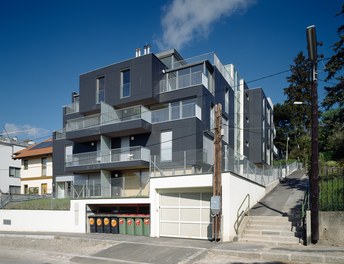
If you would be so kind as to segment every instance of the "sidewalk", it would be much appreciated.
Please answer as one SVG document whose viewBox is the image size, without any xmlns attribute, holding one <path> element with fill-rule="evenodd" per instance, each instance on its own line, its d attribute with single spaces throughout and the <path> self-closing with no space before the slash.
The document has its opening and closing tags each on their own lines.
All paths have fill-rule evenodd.
<svg viewBox="0 0 344 264">
<path fill-rule="evenodd" d="M 216 258 L 221 256 L 236 257 L 251 259 L 255 261 L 272 261 L 280 263 L 344 263 L 344 247 L 334 246 L 315 245 L 305 246 L 301 245 L 289 246 L 277 246 L 265 244 L 242 243 L 238 242 L 219 243 L 215 243 L 203 240 L 180 239 L 174 238 L 155 238 L 139 236 L 120 235 L 95 233 L 89 234 L 65 233 L 43 233 L 39 232 L 35 233 L 19 232 L 0 232 L 0 238 L 9 237 L 23 237 L 35 239 L 57 239 L 62 238 L 73 239 L 82 241 L 87 240 L 111 241 L 115 244 L 112 251 L 116 250 L 116 245 L 122 244 L 131 245 L 132 248 L 148 247 L 152 249 L 145 253 L 150 257 L 157 252 L 161 252 L 156 247 L 168 248 L 170 253 L 177 254 L 182 250 L 190 252 L 198 257 L 210 253 L 213 255 L 212 263 L 222 263 L 216 261 Z M 194 263 L 191 258 L 187 263 Z M 193 261 L 197 262 L 196 257 Z"/>
</svg>

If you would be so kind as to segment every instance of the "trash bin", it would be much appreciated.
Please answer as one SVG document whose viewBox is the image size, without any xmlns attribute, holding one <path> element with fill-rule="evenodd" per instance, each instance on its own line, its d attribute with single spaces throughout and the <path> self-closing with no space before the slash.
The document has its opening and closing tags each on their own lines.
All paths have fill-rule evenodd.
<svg viewBox="0 0 344 264">
<path fill-rule="evenodd" d="M 127 234 L 126 227 L 127 226 L 126 223 L 126 219 L 124 217 L 120 217 L 119 220 L 119 233 L 122 234 Z"/>
<path fill-rule="evenodd" d="M 126 225 L 127 229 L 127 234 L 130 235 L 134 235 L 135 233 L 134 228 L 135 224 L 134 223 L 134 219 L 132 218 L 127 218 L 126 221 L 127 227 Z"/>
<path fill-rule="evenodd" d="M 146 236 L 150 236 L 150 219 L 148 218 L 144 218 L 143 223 L 143 235 Z"/>
<path fill-rule="evenodd" d="M 96 232 L 98 233 L 102 233 L 104 232 L 103 219 L 101 217 L 97 217 L 96 224 Z"/>
<path fill-rule="evenodd" d="M 96 231 L 96 221 L 94 217 L 92 216 L 93 217 L 89 217 L 90 232 L 93 233 L 97 232 Z"/>
<path fill-rule="evenodd" d="M 142 218 L 136 218 L 135 221 L 134 232 L 135 230 L 135 235 L 140 236 L 144 235 L 143 234 L 143 223 Z"/>
<path fill-rule="evenodd" d="M 114 234 L 118 234 L 119 232 L 119 227 L 118 218 L 116 218 L 112 217 L 111 220 L 111 232 Z"/>
<path fill-rule="evenodd" d="M 110 218 L 108 217 L 104 217 L 103 222 L 103 227 L 104 233 L 111 233 L 111 231 Z"/>
</svg>

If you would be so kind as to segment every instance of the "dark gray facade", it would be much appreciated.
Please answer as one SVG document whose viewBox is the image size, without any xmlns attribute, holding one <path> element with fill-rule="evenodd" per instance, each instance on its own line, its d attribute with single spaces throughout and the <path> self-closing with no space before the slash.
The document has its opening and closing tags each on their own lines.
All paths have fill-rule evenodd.
<svg viewBox="0 0 344 264">
<path fill-rule="evenodd" d="M 244 155 L 252 162 L 258 165 L 272 165 L 273 157 L 273 141 L 274 135 L 273 112 L 273 107 L 270 100 L 266 97 L 262 88 L 256 88 L 252 89 L 245 89 L 244 104 L 244 111 L 245 115 L 244 124 L 245 131 L 244 136 Z"/>
<path fill-rule="evenodd" d="M 233 89 L 219 70 L 210 60 L 201 58 L 191 63 L 184 60 L 177 51 L 172 50 L 159 54 L 147 54 L 140 56 L 80 75 L 80 89 L 78 94 L 73 94 L 73 105 L 63 108 L 63 130 L 55 133 L 53 158 L 55 191 L 58 197 L 66 196 L 66 190 L 72 186 L 88 186 L 93 184 L 93 191 L 102 196 L 112 196 L 114 186 L 112 182 L 125 175 L 139 175 L 139 185 L 144 181 L 144 176 L 150 171 L 152 164 L 162 170 L 167 170 L 172 167 L 177 168 L 179 163 L 183 168 L 198 171 L 209 169 L 209 163 L 203 158 L 211 156 L 212 149 L 207 148 L 204 143 L 213 139 L 211 108 L 218 103 L 224 105 L 229 103 L 227 112 L 223 110 L 223 119 L 225 123 L 225 144 L 232 148 L 234 147 L 234 131 L 228 127 L 234 127 L 234 94 Z M 109 192 L 106 188 L 113 188 Z M 226 101 L 225 96 L 230 97 Z"/>
</svg>

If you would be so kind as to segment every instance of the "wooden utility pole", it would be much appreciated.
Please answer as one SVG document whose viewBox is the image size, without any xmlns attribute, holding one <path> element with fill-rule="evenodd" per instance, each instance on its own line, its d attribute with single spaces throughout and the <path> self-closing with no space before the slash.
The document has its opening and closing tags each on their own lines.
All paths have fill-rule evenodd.
<svg viewBox="0 0 344 264">
<path fill-rule="evenodd" d="M 222 158 L 222 137 L 221 130 L 222 112 L 222 108 L 221 104 L 215 105 L 214 132 L 214 164 L 213 187 L 213 196 L 220 196 L 220 205 L 221 203 L 222 186 L 221 181 L 221 172 L 222 168 L 221 164 Z M 218 214 L 213 217 L 213 236 L 215 242 L 221 239 L 221 209 Z"/>
</svg>

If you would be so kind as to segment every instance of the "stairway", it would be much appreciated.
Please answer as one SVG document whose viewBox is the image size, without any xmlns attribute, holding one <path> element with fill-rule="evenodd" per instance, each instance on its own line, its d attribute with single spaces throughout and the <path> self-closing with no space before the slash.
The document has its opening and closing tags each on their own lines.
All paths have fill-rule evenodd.
<svg viewBox="0 0 344 264">
<path fill-rule="evenodd" d="M 263 243 L 267 243 L 275 245 L 296 245 L 302 243 L 301 236 L 301 230 L 298 224 L 300 222 L 298 216 L 293 217 L 283 216 L 248 216 L 249 218 L 247 223 L 243 232 L 240 236 L 238 240 L 240 242 Z"/>
</svg>

